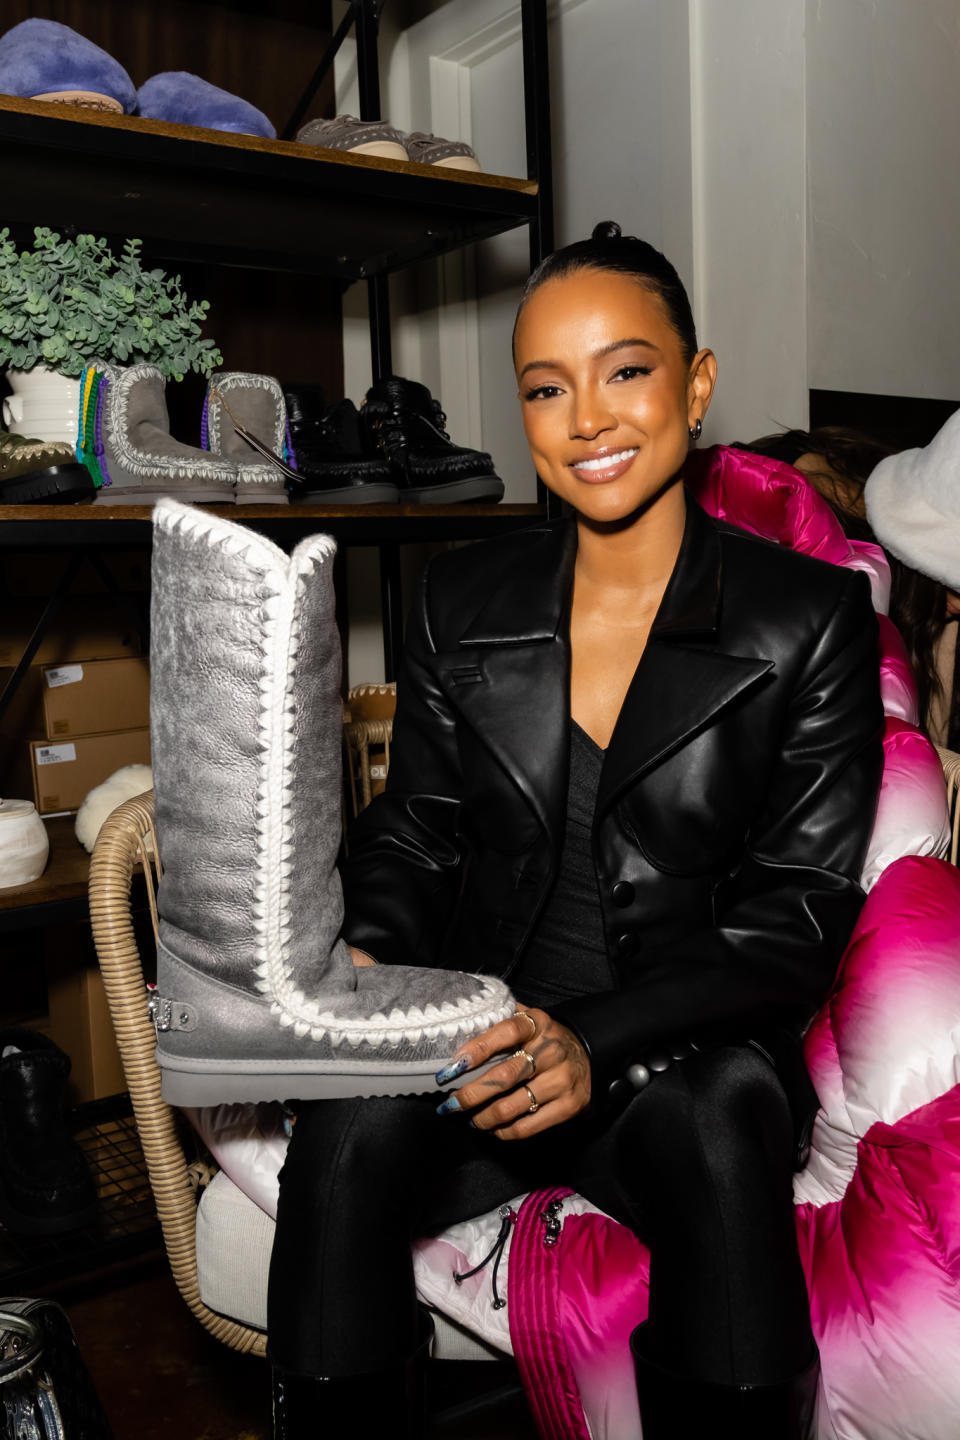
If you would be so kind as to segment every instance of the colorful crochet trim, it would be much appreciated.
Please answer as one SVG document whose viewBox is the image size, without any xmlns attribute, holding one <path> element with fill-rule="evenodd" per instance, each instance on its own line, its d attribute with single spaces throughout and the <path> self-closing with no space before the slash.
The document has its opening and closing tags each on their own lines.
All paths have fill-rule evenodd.
<svg viewBox="0 0 960 1440">
<path fill-rule="evenodd" d="M 109 376 L 100 371 L 93 365 L 88 365 L 81 376 L 80 389 L 80 409 L 76 452 L 78 461 L 85 465 L 97 488 L 109 487 L 111 483 L 105 460 L 103 438 L 103 413 Z"/>
</svg>

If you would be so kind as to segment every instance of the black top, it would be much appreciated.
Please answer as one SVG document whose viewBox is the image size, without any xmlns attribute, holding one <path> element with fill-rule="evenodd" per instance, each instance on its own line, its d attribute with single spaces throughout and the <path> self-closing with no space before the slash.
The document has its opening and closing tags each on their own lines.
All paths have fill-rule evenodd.
<svg viewBox="0 0 960 1440">
<path fill-rule="evenodd" d="M 605 752 L 571 718 L 570 725 L 570 759 L 566 829 L 557 874 L 530 941 L 510 979 L 511 989 L 522 1003 L 548 1009 L 556 1001 L 615 988 L 615 979 L 609 962 L 603 929 L 601 908 L 591 840 L 597 793 Z"/>
</svg>

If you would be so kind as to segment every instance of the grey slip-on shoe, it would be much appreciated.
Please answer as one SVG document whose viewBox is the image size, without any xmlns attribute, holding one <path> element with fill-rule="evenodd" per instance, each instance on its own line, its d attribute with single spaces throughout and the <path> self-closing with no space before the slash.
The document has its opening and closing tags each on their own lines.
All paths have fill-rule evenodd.
<svg viewBox="0 0 960 1440">
<path fill-rule="evenodd" d="M 165 867 L 158 898 L 160 921 L 157 989 L 152 1000 L 165 1099 L 178 1104 L 417 1092 L 436 1089 L 434 1075 L 464 1042 L 513 1012 L 513 999 L 501 981 L 465 973 L 394 966 L 355 968 L 340 935 L 344 907 L 336 859 L 340 840 L 342 759 L 339 637 L 334 620 L 333 538 L 312 534 L 288 556 L 270 541 L 230 521 L 166 500 L 154 510 L 151 732 L 159 846 Z"/>
</svg>

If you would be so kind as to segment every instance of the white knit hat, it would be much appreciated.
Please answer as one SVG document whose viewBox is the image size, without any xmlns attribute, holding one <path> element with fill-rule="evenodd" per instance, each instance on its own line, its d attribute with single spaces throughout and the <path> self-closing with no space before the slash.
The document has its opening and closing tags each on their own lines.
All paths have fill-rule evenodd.
<svg viewBox="0 0 960 1440">
<path fill-rule="evenodd" d="M 870 475 L 864 494 L 868 521 L 879 542 L 900 560 L 955 591 L 960 591 L 960 411 L 954 413 L 928 446 L 896 453 L 881 461 Z"/>
</svg>

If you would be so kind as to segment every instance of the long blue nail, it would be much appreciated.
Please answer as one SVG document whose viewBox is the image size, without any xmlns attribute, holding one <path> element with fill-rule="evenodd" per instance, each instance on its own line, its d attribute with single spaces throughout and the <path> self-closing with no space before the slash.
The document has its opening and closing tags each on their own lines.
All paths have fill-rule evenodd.
<svg viewBox="0 0 960 1440">
<path fill-rule="evenodd" d="M 437 1084 L 444 1084 L 460 1076 L 471 1067 L 472 1061 L 469 1055 L 463 1055 L 436 1073 L 435 1080 Z"/>
<path fill-rule="evenodd" d="M 450 1095 L 443 1102 L 436 1107 L 436 1114 L 443 1115 L 453 1113 L 461 1110 L 458 1097 L 455 1095 Z"/>
</svg>

